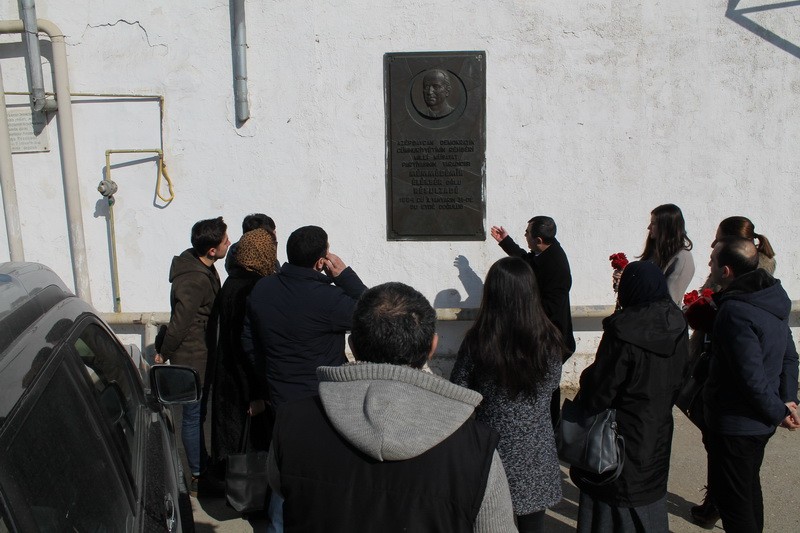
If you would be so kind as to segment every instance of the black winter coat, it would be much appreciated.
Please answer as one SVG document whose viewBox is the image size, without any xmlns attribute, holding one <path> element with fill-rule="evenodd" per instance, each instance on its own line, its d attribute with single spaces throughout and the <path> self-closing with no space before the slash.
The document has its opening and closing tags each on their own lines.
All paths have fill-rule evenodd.
<svg viewBox="0 0 800 533">
<path fill-rule="evenodd" d="M 273 444 L 276 463 L 280 472 L 281 491 L 285 499 L 283 510 L 284 530 L 288 533 L 348 533 L 362 531 L 395 533 L 406 532 L 454 532 L 472 533 L 487 490 L 487 482 L 497 441 L 497 434 L 484 425 L 469 419 L 451 435 L 418 456 L 404 460 L 380 461 L 365 454 L 339 434 L 326 414 L 320 399 L 316 397 L 289 403 L 278 411 Z"/>
<path fill-rule="evenodd" d="M 257 399 L 268 400 L 268 393 L 264 376 L 258 376 L 244 352 L 241 341 L 247 298 L 255 284 L 263 276 L 233 265 L 218 295 L 218 300 L 220 330 L 213 375 L 212 400 L 212 456 L 215 461 L 222 461 L 230 454 L 239 452 L 250 402 Z M 272 413 L 268 408 L 265 413 L 252 419 L 250 445 L 256 449 L 268 450 L 272 424 Z"/>
<path fill-rule="evenodd" d="M 207 267 L 190 248 L 174 257 L 170 268 L 169 279 L 172 284 L 170 297 L 171 315 L 160 353 L 165 360 L 169 360 L 174 364 L 190 366 L 198 371 L 201 380 L 205 382 L 207 362 L 213 355 L 216 344 L 217 320 L 216 297 L 220 287 L 220 281 L 215 266 Z"/>
<path fill-rule="evenodd" d="M 798 381 L 798 357 L 788 324 L 791 302 L 780 282 L 761 268 L 735 279 L 729 287 L 713 297 L 719 306 L 712 333 L 712 355 L 709 368 L 709 376 L 704 395 L 706 421 L 710 430 L 727 435 L 769 435 L 790 412 L 784 402 L 797 401 Z"/>
<path fill-rule="evenodd" d="M 583 479 L 600 480 L 573 467 L 570 471 L 572 479 L 580 489 L 595 498 L 617 507 L 637 507 L 653 503 L 666 495 L 673 429 L 672 409 L 688 363 L 688 341 L 687 326 L 683 314 L 669 298 L 656 302 L 630 307 L 617 312 L 604 320 L 604 333 L 593 364 L 584 370 L 580 379 L 579 400 L 592 414 L 611 407 L 617 410 L 618 429 L 625 439 L 626 459 L 621 476 L 613 483 L 598 487 L 586 483 Z"/>
<path fill-rule="evenodd" d="M 511 237 L 506 237 L 499 244 L 504 251 L 509 255 L 523 258 L 532 268 L 535 274 L 541 295 L 542 306 L 546 315 L 561 333 L 568 351 L 564 359 L 565 360 L 575 351 L 576 345 L 573 333 L 569 294 L 572 283 L 571 272 L 568 259 L 560 243 L 556 240 L 544 251 L 538 255 L 524 250 L 514 242 Z"/>
<path fill-rule="evenodd" d="M 344 350 L 345 334 L 352 326 L 352 316 L 357 300 L 367 288 L 349 266 L 338 276 L 333 278 L 312 269 L 285 263 L 278 274 L 260 279 L 250 294 L 242 340 L 244 350 L 259 373 L 266 376 L 271 401 L 275 409 L 287 401 L 318 395 L 318 383 L 316 368 L 320 366 L 338 366 L 347 362 Z"/>
</svg>

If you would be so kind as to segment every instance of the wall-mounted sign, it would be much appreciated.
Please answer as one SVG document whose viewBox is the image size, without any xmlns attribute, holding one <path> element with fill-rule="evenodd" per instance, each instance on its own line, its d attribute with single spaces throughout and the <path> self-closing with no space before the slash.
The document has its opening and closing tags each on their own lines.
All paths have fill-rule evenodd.
<svg viewBox="0 0 800 533">
<path fill-rule="evenodd" d="M 44 113 L 38 112 L 34 112 L 28 107 L 22 108 L 7 108 L 9 133 L 11 140 L 12 153 L 49 152 L 49 140 L 46 117 Z"/>
<path fill-rule="evenodd" d="M 485 51 L 459 52 L 389 53 L 384 56 L 387 134 L 387 238 L 391 240 L 485 240 L 485 157 L 486 135 L 485 92 Z"/>
</svg>

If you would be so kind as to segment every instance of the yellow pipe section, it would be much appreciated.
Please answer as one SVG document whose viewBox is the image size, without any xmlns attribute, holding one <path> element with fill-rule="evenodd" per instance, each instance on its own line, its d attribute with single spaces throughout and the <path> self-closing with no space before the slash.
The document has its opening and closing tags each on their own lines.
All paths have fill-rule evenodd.
<svg viewBox="0 0 800 533">
<path fill-rule="evenodd" d="M 111 176 L 112 169 L 111 164 L 111 154 L 129 154 L 154 153 L 158 155 L 158 178 L 156 186 L 156 195 L 163 201 L 168 203 L 174 199 L 174 190 L 170 179 L 166 171 L 166 167 L 163 160 L 163 151 L 160 149 L 110 149 L 105 152 L 106 165 L 105 163 L 105 180 L 112 181 Z M 111 247 L 112 285 L 112 290 L 114 302 L 114 312 L 118 314 L 122 312 L 117 252 L 114 211 L 113 207 L 114 203 L 113 195 L 108 197 L 109 213 L 109 236 Z M 170 194 L 169 198 L 164 198 L 160 192 L 162 176 L 166 180 Z"/>
</svg>

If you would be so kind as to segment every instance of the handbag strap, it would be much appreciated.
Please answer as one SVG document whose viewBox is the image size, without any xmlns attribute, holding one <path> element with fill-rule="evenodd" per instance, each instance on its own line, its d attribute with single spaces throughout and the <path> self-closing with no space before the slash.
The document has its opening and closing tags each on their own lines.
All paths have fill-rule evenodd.
<svg viewBox="0 0 800 533">
<path fill-rule="evenodd" d="M 246 411 L 245 413 L 246 420 L 244 429 L 242 435 L 239 449 L 241 453 L 246 454 L 250 439 L 251 419 L 252 417 Z"/>
</svg>

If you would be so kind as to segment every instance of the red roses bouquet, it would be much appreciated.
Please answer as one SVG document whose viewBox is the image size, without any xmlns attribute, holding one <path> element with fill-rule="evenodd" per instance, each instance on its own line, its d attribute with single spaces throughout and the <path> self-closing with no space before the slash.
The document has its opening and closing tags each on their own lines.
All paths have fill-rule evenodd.
<svg viewBox="0 0 800 533">
<path fill-rule="evenodd" d="M 711 332 L 717 309 L 716 305 L 712 298 L 714 292 L 709 288 L 705 288 L 700 291 L 694 290 L 685 294 L 683 300 L 683 308 L 684 314 L 690 327 L 695 330 L 699 330 L 707 333 Z"/>
<path fill-rule="evenodd" d="M 611 262 L 612 269 L 614 269 L 613 282 L 613 287 L 614 293 L 618 291 L 619 282 L 622 272 L 629 262 L 625 254 L 625 253 L 620 252 L 613 254 L 608 258 Z"/>
</svg>

